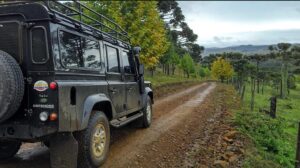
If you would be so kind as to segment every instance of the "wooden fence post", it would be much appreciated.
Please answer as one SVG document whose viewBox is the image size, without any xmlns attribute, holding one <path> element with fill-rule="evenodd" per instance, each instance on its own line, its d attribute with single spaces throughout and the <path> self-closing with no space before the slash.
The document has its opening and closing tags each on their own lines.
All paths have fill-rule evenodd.
<svg viewBox="0 0 300 168">
<path fill-rule="evenodd" d="M 296 157 L 295 168 L 300 168 L 300 123 L 299 121 L 298 132 L 297 144 Z"/>
<path fill-rule="evenodd" d="M 276 118 L 276 112 L 277 102 L 277 98 L 274 96 L 270 98 L 270 115 L 272 118 Z"/>
</svg>

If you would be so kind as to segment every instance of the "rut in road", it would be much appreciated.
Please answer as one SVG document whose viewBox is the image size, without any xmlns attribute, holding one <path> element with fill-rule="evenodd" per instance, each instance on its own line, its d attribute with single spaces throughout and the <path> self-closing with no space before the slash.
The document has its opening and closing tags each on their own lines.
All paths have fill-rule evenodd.
<svg viewBox="0 0 300 168">
<path fill-rule="evenodd" d="M 155 100 L 153 122 L 151 127 L 147 129 L 139 129 L 133 126 L 128 126 L 118 129 L 112 129 L 112 141 L 109 156 L 107 161 L 103 167 L 124 167 L 138 156 L 149 143 L 155 143 L 156 140 L 173 127 L 173 128 L 185 119 L 195 106 L 201 104 L 202 101 L 209 93 L 215 87 L 215 83 L 205 83 L 193 86 L 186 89 L 175 94 L 169 95 Z M 0 163 L 0 168 L 50 168 L 49 152 L 46 147 L 41 146 L 39 142 L 32 144 L 24 144 L 15 158 Z"/>
<path fill-rule="evenodd" d="M 177 125 L 200 104 L 209 93 L 215 88 L 216 84 L 214 83 L 205 83 L 200 85 L 192 87 L 186 90 L 165 98 L 163 98 L 155 103 L 154 108 L 154 119 L 151 127 L 147 129 L 143 130 L 139 130 L 127 128 L 117 131 L 119 135 L 122 134 L 126 136 L 119 137 L 117 140 L 114 140 L 110 150 L 109 158 L 103 167 L 123 167 L 129 162 L 133 160 L 144 148 L 148 144 L 154 142 L 163 134 L 173 127 Z"/>
</svg>

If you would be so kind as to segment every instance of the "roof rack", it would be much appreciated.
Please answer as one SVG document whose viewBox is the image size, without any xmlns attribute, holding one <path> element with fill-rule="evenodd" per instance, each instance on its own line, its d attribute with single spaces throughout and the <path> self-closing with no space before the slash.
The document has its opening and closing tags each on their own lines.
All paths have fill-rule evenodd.
<svg viewBox="0 0 300 168">
<path fill-rule="evenodd" d="M 84 4 L 75 0 L 62 2 L 60 1 L 47 0 L 42 2 L 47 6 L 48 10 L 64 18 L 70 19 L 73 21 L 77 22 L 82 28 L 82 25 L 99 31 L 109 37 L 110 36 L 114 38 L 114 40 L 119 40 L 124 43 L 130 44 L 128 33 L 117 24 L 117 23 L 101 14 L 90 8 Z M 86 12 L 90 13 L 90 15 L 86 14 Z M 70 4 L 69 6 L 65 4 Z"/>
<path fill-rule="evenodd" d="M 38 1 L 26 0 L 18 0 L 16 1 L 7 1 L 4 3 L 0 3 L 0 6 L 5 6 L 25 4 L 35 3 L 39 3 L 43 5 L 48 9 L 49 13 L 62 19 L 66 22 L 74 25 L 84 31 L 90 32 L 97 36 L 99 36 L 108 41 L 114 43 L 116 43 L 125 47 L 130 48 L 130 39 L 127 32 L 118 25 L 117 23 L 103 15 L 90 8 L 86 5 L 76 0 L 58 1 L 60 0 L 42 0 Z"/>
</svg>

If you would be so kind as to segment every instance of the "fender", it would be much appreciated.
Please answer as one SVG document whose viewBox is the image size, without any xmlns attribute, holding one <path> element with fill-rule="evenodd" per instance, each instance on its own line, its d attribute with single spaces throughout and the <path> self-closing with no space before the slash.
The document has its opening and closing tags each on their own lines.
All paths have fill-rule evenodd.
<svg viewBox="0 0 300 168">
<path fill-rule="evenodd" d="M 81 129 L 85 129 L 87 127 L 92 111 L 95 104 L 103 102 L 108 103 L 112 111 L 111 110 L 113 118 L 114 117 L 116 113 L 111 101 L 105 94 L 97 94 L 89 96 L 85 99 L 85 101 L 83 107 L 83 113 L 80 124 L 79 128 Z"/>
<path fill-rule="evenodd" d="M 149 94 L 150 97 L 153 105 L 154 103 L 153 92 L 151 88 L 149 87 L 145 87 L 144 101 L 143 99 L 143 101 L 145 106 L 146 102 L 147 99 L 146 99 Z"/>
</svg>

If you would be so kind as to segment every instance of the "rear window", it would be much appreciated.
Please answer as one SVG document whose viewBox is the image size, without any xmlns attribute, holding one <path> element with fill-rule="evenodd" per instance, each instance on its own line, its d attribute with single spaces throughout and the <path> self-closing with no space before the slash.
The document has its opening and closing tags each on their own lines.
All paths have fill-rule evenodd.
<svg viewBox="0 0 300 168">
<path fill-rule="evenodd" d="M 61 58 L 63 65 L 69 68 L 74 68 L 97 69 L 101 69 L 104 64 L 101 60 L 100 53 L 100 49 L 98 41 L 94 40 L 84 37 L 63 31 L 59 31 L 60 48 Z"/>
<path fill-rule="evenodd" d="M 0 24 L 0 50 L 4 51 L 8 53 L 14 57 L 18 62 L 21 62 L 21 56 L 22 58 L 21 51 L 21 41 L 20 24 L 16 21 L 1 21 Z"/>
<path fill-rule="evenodd" d="M 48 59 L 48 54 L 47 41 L 46 32 L 44 28 L 42 27 L 35 27 L 37 28 L 33 28 L 31 32 L 32 44 L 32 59 L 34 63 L 45 63 Z"/>
</svg>

